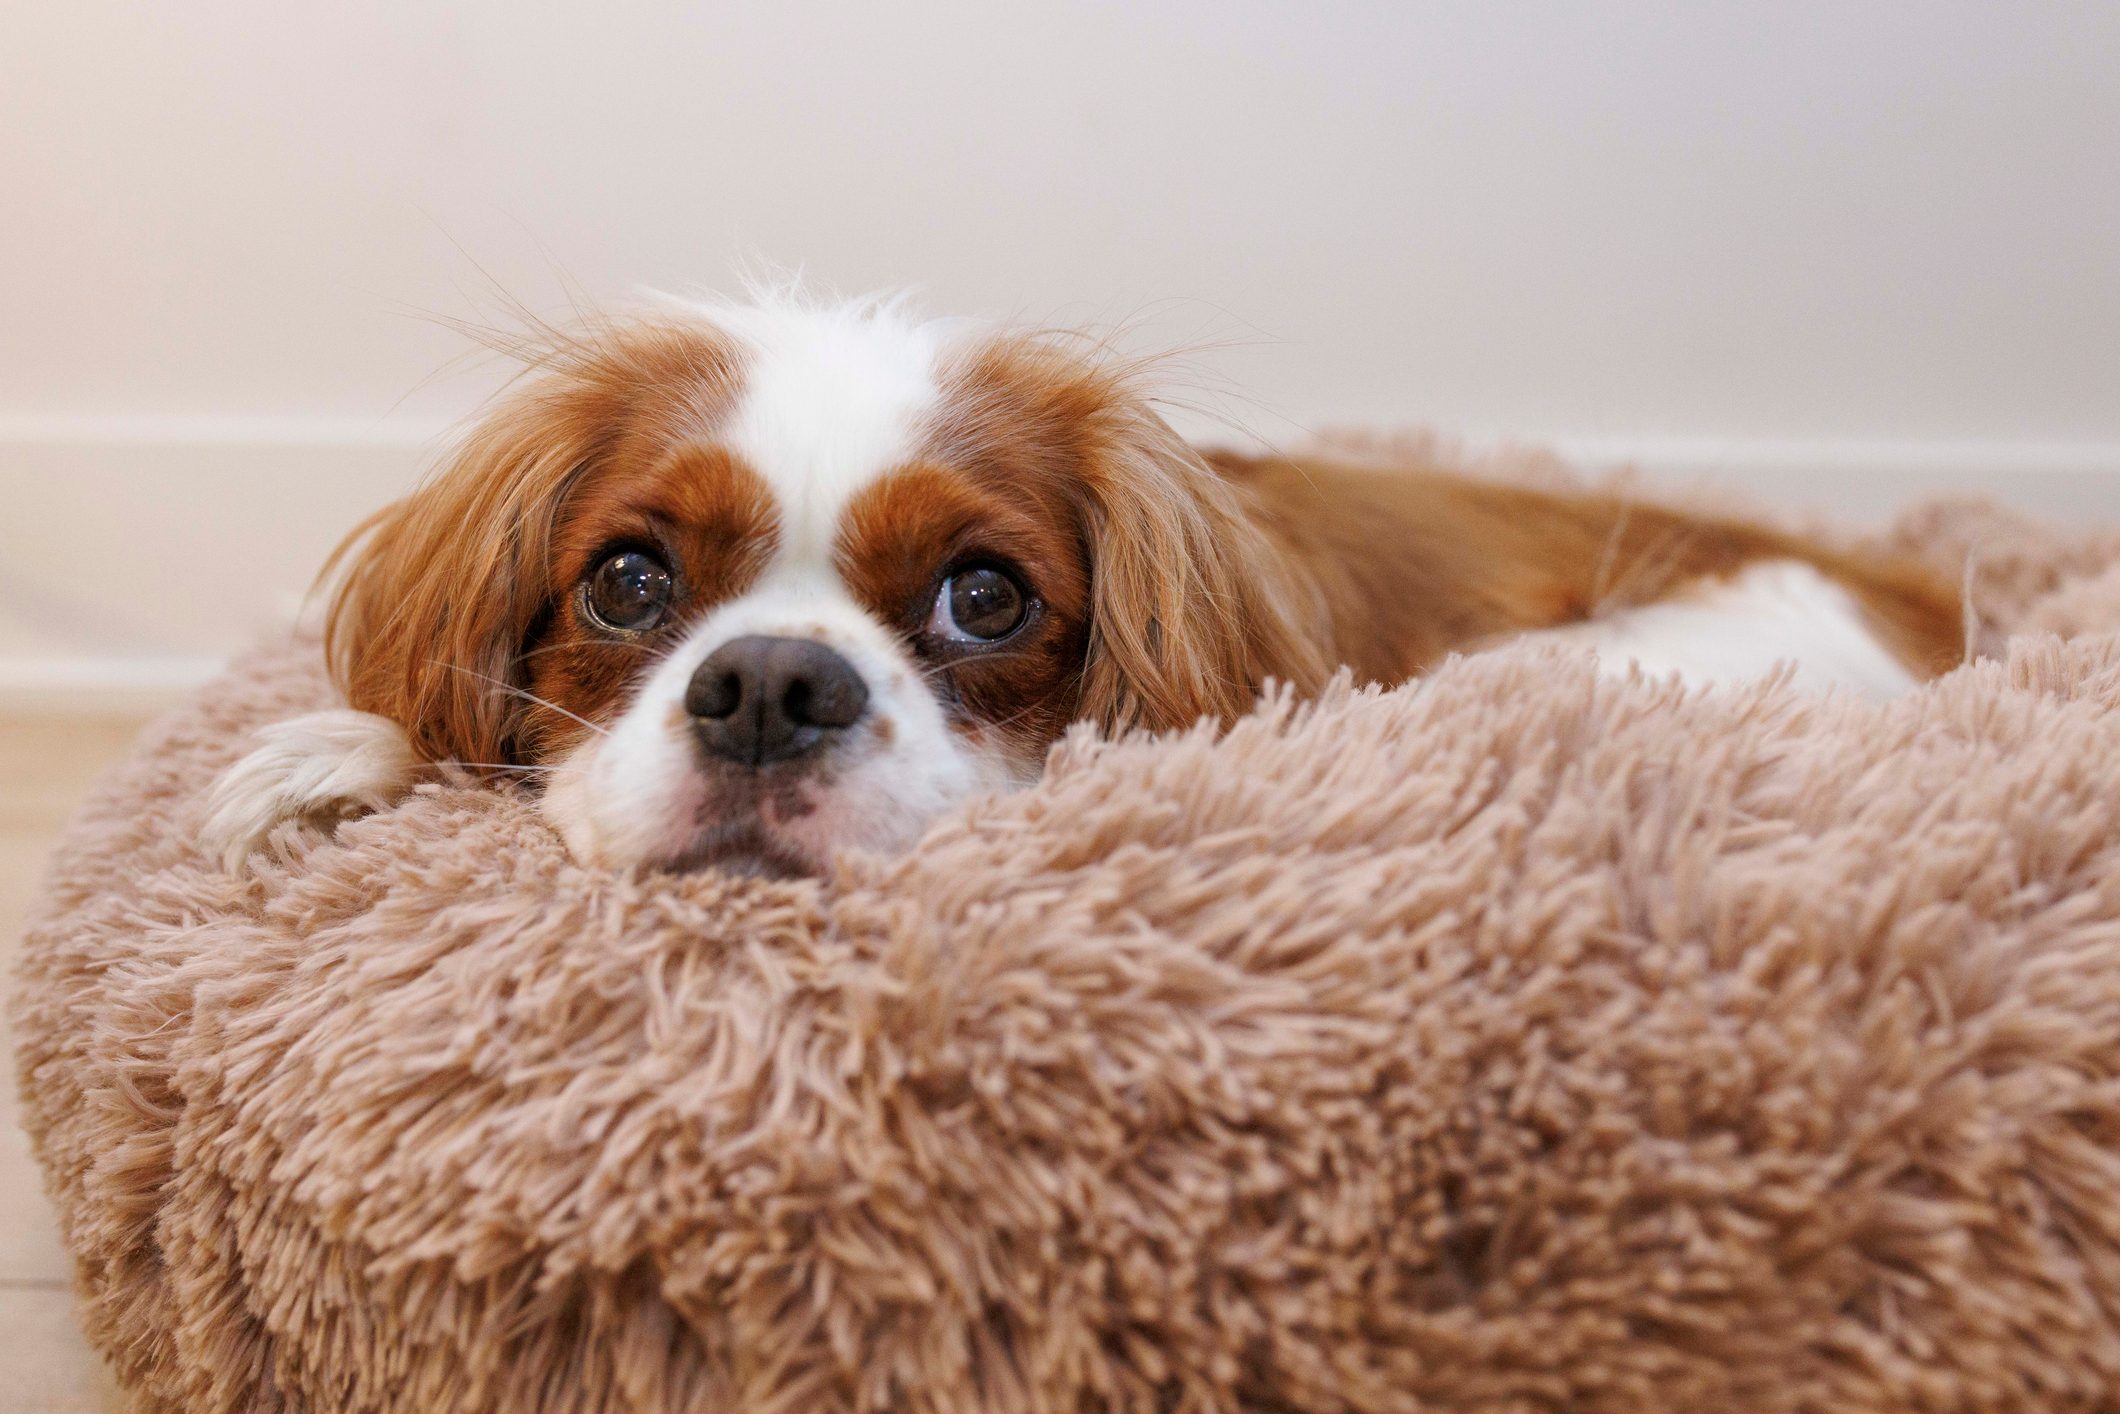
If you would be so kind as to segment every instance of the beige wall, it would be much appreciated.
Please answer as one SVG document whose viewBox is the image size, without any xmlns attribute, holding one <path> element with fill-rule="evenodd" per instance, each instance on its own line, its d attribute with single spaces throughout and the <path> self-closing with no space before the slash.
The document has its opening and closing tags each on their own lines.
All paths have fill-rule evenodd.
<svg viewBox="0 0 2120 1414">
<path fill-rule="evenodd" d="M 0 492 L 0 679 L 103 672 L 152 650 L 173 663 L 222 651 L 302 579 L 335 530 L 409 478 L 429 437 L 491 383 L 491 368 L 447 368 L 466 346 L 442 321 L 493 312 L 498 289 L 543 311 L 648 286 L 723 285 L 747 255 L 849 290 L 914 283 L 939 310 L 1141 326 L 1147 342 L 1217 345 L 1187 361 L 1185 379 L 1253 434 L 1283 440 L 1319 424 L 1416 422 L 1565 442 L 1859 512 L 1936 481 L 1991 485 L 2067 515 L 2120 513 L 2120 5 L 2105 3 L 1466 3 L 802 4 L 158 3 L 71 0 L 0 11 Z M 111 521 L 90 614 L 48 593 L 80 513 Z"/>
</svg>

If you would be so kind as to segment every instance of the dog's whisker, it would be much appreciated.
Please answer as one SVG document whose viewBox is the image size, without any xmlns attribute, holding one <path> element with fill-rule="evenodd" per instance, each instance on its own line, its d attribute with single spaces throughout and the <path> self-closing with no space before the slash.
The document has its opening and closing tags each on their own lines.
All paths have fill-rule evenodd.
<svg viewBox="0 0 2120 1414">
<path fill-rule="evenodd" d="M 594 650 L 615 649 L 635 653 L 653 653 L 657 651 L 656 646 L 640 642 L 612 640 L 593 644 Z M 560 642 L 545 645 L 520 654 L 514 661 L 519 665 L 544 654 L 569 649 L 582 649 L 584 645 L 574 643 Z"/>
<path fill-rule="evenodd" d="M 546 774 L 567 773 L 586 774 L 586 767 L 559 765 L 530 765 L 490 762 L 472 762 L 458 761 L 451 764 L 466 768 L 516 773 L 535 773 Z"/>
<path fill-rule="evenodd" d="M 1033 703 L 1000 720 L 982 724 L 985 731 L 1002 731 L 1042 709 L 1047 704 Z"/>
<path fill-rule="evenodd" d="M 961 659 L 952 663 L 945 663 L 917 667 L 916 670 L 923 681 L 930 682 L 937 681 L 954 668 L 977 665 L 982 666 L 999 665 L 1028 659 L 1036 655 L 1027 652 L 984 655 L 972 658 Z"/>
<path fill-rule="evenodd" d="M 429 659 L 435 664 L 488 683 L 505 692 L 564 716 L 601 736 L 609 736 L 609 730 L 556 703 L 502 680 L 466 667 L 436 659 Z"/>
</svg>

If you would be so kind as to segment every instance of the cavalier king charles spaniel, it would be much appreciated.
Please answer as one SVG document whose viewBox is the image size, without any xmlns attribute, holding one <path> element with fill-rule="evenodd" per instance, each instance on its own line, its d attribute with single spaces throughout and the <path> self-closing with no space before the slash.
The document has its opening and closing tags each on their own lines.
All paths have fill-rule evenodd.
<svg viewBox="0 0 2120 1414">
<path fill-rule="evenodd" d="M 674 306 L 559 343 L 473 432 L 437 476 L 349 540 L 326 622 L 326 649 L 347 707 L 275 725 L 221 781 L 210 808 L 209 843 L 236 862 L 283 820 L 386 807 L 441 771 L 522 773 L 575 858 L 612 866 L 814 875 L 837 848 L 902 848 L 960 800 L 1029 783 L 1070 723 L 1166 731 L 1243 714 L 1271 679 L 1311 692 L 1344 666 L 1361 682 L 1398 683 L 1444 658 L 1533 634 L 1595 651 L 1605 668 L 1723 684 L 1787 669 L 1801 683 L 1889 695 L 1960 660 L 1963 628 L 1958 596 L 1916 565 L 1836 551 L 1762 526 L 1685 514 L 1601 493 L 1558 493 L 1409 467 L 1200 451 L 1171 431 L 1126 372 L 1064 340 L 911 319 L 897 303 Z"/>
</svg>

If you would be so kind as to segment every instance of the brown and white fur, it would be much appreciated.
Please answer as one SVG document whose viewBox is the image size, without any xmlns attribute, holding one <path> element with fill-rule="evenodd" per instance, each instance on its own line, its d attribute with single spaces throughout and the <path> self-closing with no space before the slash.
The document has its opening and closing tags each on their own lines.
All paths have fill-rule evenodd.
<svg viewBox="0 0 2120 1414">
<path fill-rule="evenodd" d="M 1270 678 L 1310 692 L 1344 664 L 1362 681 L 1401 682 L 1444 657 L 1539 633 L 1596 652 L 1603 666 L 1727 684 L 1789 666 L 1798 682 L 1874 695 L 1898 692 L 1958 660 L 1961 616 L 1953 593 L 1915 566 L 1840 553 L 1761 526 L 1682 514 L 1600 494 L 1559 494 L 1427 470 L 1197 451 L 1171 432 L 1124 373 L 1057 340 L 916 321 L 888 301 L 822 307 L 784 300 L 668 309 L 545 349 L 534 377 L 486 418 L 437 477 L 353 540 L 327 624 L 327 651 L 349 708 L 281 724 L 220 783 L 208 836 L 235 861 L 285 818 L 388 805 L 446 762 L 535 782 L 544 815 L 578 858 L 610 865 L 815 873 L 835 848 L 901 848 L 956 801 L 1029 783 L 1068 724 L 1171 729 L 1242 714 Z M 619 552 L 668 607 L 641 631 L 613 629 L 587 585 Z M 783 754 L 767 758 L 753 733 L 732 753 L 714 693 L 779 715 Z M 1024 617 L 1004 636 L 966 641 L 958 609 L 1013 602 Z M 830 680 L 758 666 L 758 644 L 829 667 Z M 752 676 L 711 677 L 739 639 Z M 830 687 L 844 709 L 828 722 L 809 694 Z"/>
</svg>

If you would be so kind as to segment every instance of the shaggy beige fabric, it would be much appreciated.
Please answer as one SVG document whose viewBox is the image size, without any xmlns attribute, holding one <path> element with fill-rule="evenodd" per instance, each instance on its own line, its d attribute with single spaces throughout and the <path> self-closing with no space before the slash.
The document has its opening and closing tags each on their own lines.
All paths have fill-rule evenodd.
<svg viewBox="0 0 2120 1414">
<path fill-rule="evenodd" d="M 821 885 L 616 877 L 574 867 L 519 797 L 446 788 L 327 836 L 291 828 L 251 876 L 221 873 L 191 845 L 203 790 L 250 727 L 325 699 L 310 645 L 263 653 L 154 730 L 85 810 L 56 859 L 15 1002 L 26 1112 L 77 1269 L 85 1324 L 146 1410 L 1053 1410 L 2056 1411 L 2120 1409 L 2120 649 L 2116 547 L 2068 547 L 1964 508 L 1926 512 L 1899 532 L 1955 562 L 1981 544 L 1993 624 L 2059 628 L 1892 705 L 1805 701 L 1776 686 L 1711 698 L 1596 680 L 1581 663 L 1513 651 L 1445 666 L 1419 687 L 1268 705 L 1224 735 L 1064 745 L 1040 788 L 964 811 L 903 861 L 849 858 Z"/>
</svg>

